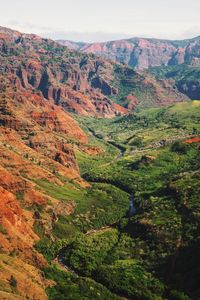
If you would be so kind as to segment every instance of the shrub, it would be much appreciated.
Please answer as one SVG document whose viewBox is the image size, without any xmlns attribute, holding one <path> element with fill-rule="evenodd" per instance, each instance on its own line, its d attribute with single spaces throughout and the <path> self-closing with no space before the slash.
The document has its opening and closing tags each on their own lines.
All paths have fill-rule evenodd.
<svg viewBox="0 0 200 300">
<path fill-rule="evenodd" d="M 13 275 L 11 275 L 9 282 L 11 287 L 16 288 L 17 286 L 17 281 Z"/>
<path fill-rule="evenodd" d="M 170 293 L 170 300 L 190 300 L 190 299 L 185 293 L 174 290 L 173 289 Z"/>
<path fill-rule="evenodd" d="M 0 224 L 0 232 L 3 234 L 7 234 L 7 232 L 5 228 L 4 228 L 2 224 Z"/>
<path fill-rule="evenodd" d="M 110 290 L 115 292 L 126 296 L 131 297 L 131 299 L 142 299 L 140 300 L 147 299 L 158 299 L 162 295 L 164 291 L 164 287 L 162 283 L 150 273 L 148 272 L 141 266 L 135 261 L 131 260 L 120 260 L 111 265 L 103 265 L 97 270 L 96 275 L 98 281 L 106 285 Z"/>
<path fill-rule="evenodd" d="M 140 137 L 136 137 L 135 139 L 134 137 L 134 140 L 130 142 L 131 147 L 132 146 L 141 147 L 143 146 L 143 142 L 141 138 Z"/>
<path fill-rule="evenodd" d="M 89 235 L 87 236 L 81 235 L 74 240 L 66 249 L 64 256 L 65 263 L 69 264 L 72 267 L 77 271 L 86 276 L 90 276 L 95 269 L 100 265 L 101 265 L 108 254 L 113 248 L 116 244 L 118 240 L 118 232 L 115 229 L 109 230 L 95 234 Z"/>
<path fill-rule="evenodd" d="M 187 146 L 183 143 L 179 141 L 177 141 L 173 143 L 171 147 L 171 151 L 173 152 L 177 152 L 181 154 L 185 154 L 187 151 Z"/>
</svg>

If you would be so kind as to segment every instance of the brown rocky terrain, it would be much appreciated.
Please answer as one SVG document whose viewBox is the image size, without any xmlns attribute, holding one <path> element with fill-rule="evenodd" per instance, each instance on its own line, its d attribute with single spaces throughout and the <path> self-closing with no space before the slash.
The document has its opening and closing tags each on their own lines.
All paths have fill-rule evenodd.
<svg viewBox="0 0 200 300">
<path fill-rule="evenodd" d="M 12 84 L 19 90 L 33 90 L 44 97 L 45 99 L 52 100 L 57 105 L 62 106 L 65 110 L 83 115 L 89 115 L 99 117 L 112 117 L 128 113 L 128 110 L 133 110 L 136 105 L 149 106 L 156 106 L 165 105 L 169 103 L 187 99 L 180 93 L 169 82 L 167 90 L 163 82 L 152 79 L 150 75 L 146 76 L 142 76 L 125 66 L 98 58 L 93 55 L 83 54 L 67 48 L 47 39 L 43 39 L 35 35 L 24 34 L 1 27 L 0 30 L 0 53 L 1 73 L 5 73 L 12 78 Z M 129 105 L 127 105 L 127 96 L 130 100 L 131 96 L 138 98 Z M 162 94 L 162 101 L 159 102 L 160 96 Z M 127 74 L 130 78 L 127 80 Z"/>
<path fill-rule="evenodd" d="M 193 61 L 199 61 L 200 53 L 200 37 L 186 40 L 174 41 L 157 39 L 135 38 L 123 40 L 113 41 L 101 43 L 94 43 L 90 44 L 86 43 L 77 43 L 69 41 L 61 40 L 57 41 L 61 44 L 73 49 L 80 51 L 84 53 L 92 53 L 98 56 L 110 59 L 116 62 L 124 63 L 139 70 L 157 66 L 163 66 L 176 65 L 184 63 L 189 63 Z"/>
<path fill-rule="evenodd" d="M 0 299 L 24 299 L 28 296 L 32 299 L 47 299 L 44 289 L 47 284 L 43 278 L 39 269 L 45 266 L 46 262 L 42 255 L 35 250 L 33 246 L 40 239 L 33 231 L 33 224 L 34 222 L 33 213 L 29 212 L 26 210 L 22 209 L 14 194 L 9 192 L 0 186 L 0 224 L 1 228 L 0 235 L 0 266 L 1 270 L 0 275 Z M 7 173 L 7 177 L 4 179 L 9 186 L 9 180 L 13 180 L 12 176 Z M 13 287 L 10 283 L 11 278 L 15 278 L 17 287 Z M 3 176 L 6 171 L 0 174 Z"/>
<path fill-rule="evenodd" d="M 42 255 L 37 252 L 34 245 L 39 241 L 39 237 L 35 232 L 35 220 L 41 217 L 39 211 L 43 210 L 42 224 L 46 231 L 50 231 L 53 221 L 51 210 L 58 214 L 62 213 L 70 214 L 74 208 L 71 202 L 61 203 L 56 199 L 48 196 L 46 192 L 37 188 L 35 181 L 42 180 L 62 186 L 63 182 L 59 178 L 64 178 L 84 187 L 89 185 L 81 179 L 78 166 L 75 158 L 73 146 L 81 148 L 87 148 L 88 137 L 81 129 L 76 121 L 65 111 L 51 100 L 47 101 L 41 94 L 37 94 L 29 89 L 18 88 L 13 83 L 13 75 L 6 75 L 0 77 L 0 270 L 0 299 L 35 299 L 40 300 L 47 299 L 45 289 L 49 284 L 43 277 L 40 269 L 48 264 Z M 12 280 L 14 280 L 16 286 L 13 286 Z"/>
<path fill-rule="evenodd" d="M 5 72 L 10 75 L 12 74 L 12 83 L 18 89 L 35 89 L 48 100 L 53 100 L 55 104 L 59 105 L 71 112 L 75 112 L 84 115 L 89 115 L 107 117 L 112 117 L 118 114 L 124 114 L 128 111 L 115 103 L 107 97 L 116 94 L 117 90 L 108 83 L 103 78 L 99 78 L 97 73 L 108 72 L 108 77 L 112 77 L 112 64 L 103 62 L 103 60 L 98 60 L 94 58 L 85 56 L 69 51 L 50 40 L 43 39 L 34 35 L 26 35 L 4 28 L 0 28 L 1 73 Z M 98 79 L 98 86 L 93 87 L 93 82 Z"/>
</svg>

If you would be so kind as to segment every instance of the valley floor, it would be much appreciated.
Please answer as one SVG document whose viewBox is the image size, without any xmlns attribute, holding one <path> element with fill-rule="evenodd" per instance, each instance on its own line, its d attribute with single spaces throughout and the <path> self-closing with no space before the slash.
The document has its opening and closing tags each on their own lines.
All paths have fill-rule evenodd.
<svg viewBox="0 0 200 300">
<path fill-rule="evenodd" d="M 92 281 L 105 286 L 98 297 L 98 288 L 92 288 L 94 299 L 114 299 L 118 297 L 134 299 L 198 299 L 199 291 L 198 282 L 199 270 L 199 259 L 197 254 L 199 249 L 199 218 L 200 208 L 198 199 L 199 189 L 199 147 L 198 140 L 199 124 L 199 105 L 194 101 L 193 104 L 185 103 L 161 109 L 154 109 L 134 115 L 111 120 L 87 118 L 78 118 L 79 123 L 83 128 L 91 136 L 90 141 L 93 146 L 102 148 L 104 151 L 94 156 L 88 155 L 77 150 L 76 155 L 81 171 L 82 177 L 90 182 L 95 199 L 91 206 L 83 207 L 77 206 L 73 215 L 66 218 L 61 217 L 55 225 L 58 230 L 62 230 L 63 239 L 69 224 L 76 230 L 60 252 L 58 261 L 61 265 L 61 269 L 66 268 L 70 276 Z M 130 213 L 132 199 L 134 199 L 134 213 Z M 55 299 L 54 295 L 51 289 L 49 291 L 50 299 Z M 92 191 L 88 190 L 87 202 Z M 86 293 L 86 300 L 91 297 Z M 190 250 L 194 254 L 191 259 Z"/>
</svg>

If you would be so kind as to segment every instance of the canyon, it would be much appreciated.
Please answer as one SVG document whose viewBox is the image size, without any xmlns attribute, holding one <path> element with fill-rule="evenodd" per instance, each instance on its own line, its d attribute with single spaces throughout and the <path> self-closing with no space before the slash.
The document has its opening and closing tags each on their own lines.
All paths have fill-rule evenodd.
<svg viewBox="0 0 200 300">
<path fill-rule="evenodd" d="M 184 252 L 176 260 L 187 258 L 189 249 L 198 249 L 198 241 L 193 243 L 198 231 L 198 213 L 199 207 L 197 201 L 199 156 L 199 101 L 191 101 L 192 93 L 181 92 L 172 78 L 164 72 L 161 77 L 157 71 L 139 70 L 163 64 L 170 65 L 171 60 L 185 64 L 186 56 L 190 63 L 194 62 L 198 65 L 199 39 L 179 43 L 139 39 L 115 42 L 105 45 L 79 45 L 67 42 L 57 42 L 31 34 L 25 34 L 0 26 L 0 298 L 6 300 L 81 299 L 95 299 L 99 297 L 106 300 L 135 299 L 173 299 L 173 292 L 188 295 L 196 300 L 199 294 L 196 280 L 187 282 L 188 275 L 187 270 L 182 271 L 179 265 L 173 266 L 170 260 L 169 265 L 174 268 L 174 286 L 162 272 L 167 270 L 165 265 L 181 248 Z M 115 287 L 110 285 L 109 274 L 115 275 L 119 273 L 125 281 L 122 287 L 115 278 Z M 134 198 L 134 214 L 129 215 L 130 203 Z M 63 255 L 62 265 L 57 258 L 61 250 Z M 107 260 L 110 273 L 106 274 L 105 264 Z M 192 274 L 197 272 L 191 260 Z M 123 62 L 121 48 L 126 57 Z M 113 56 L 105 54 L 111 51 Z M 69 266 L 68 271 L 63 263 Z"/>
</svg>

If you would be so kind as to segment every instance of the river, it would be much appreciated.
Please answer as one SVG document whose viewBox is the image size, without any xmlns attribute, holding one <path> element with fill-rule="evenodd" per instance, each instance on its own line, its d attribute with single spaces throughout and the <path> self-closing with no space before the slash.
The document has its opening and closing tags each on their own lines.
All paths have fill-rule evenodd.
<svg viewBox="0 0 200 300">
<path fill-rule="evenodd" d="M 134 194 L 132 193 L 130 193 L 130 206 L 129 215 L 130 217 L 134 215 L 136 213 L 136 209 L 134 203 Z"/>
</svg>

